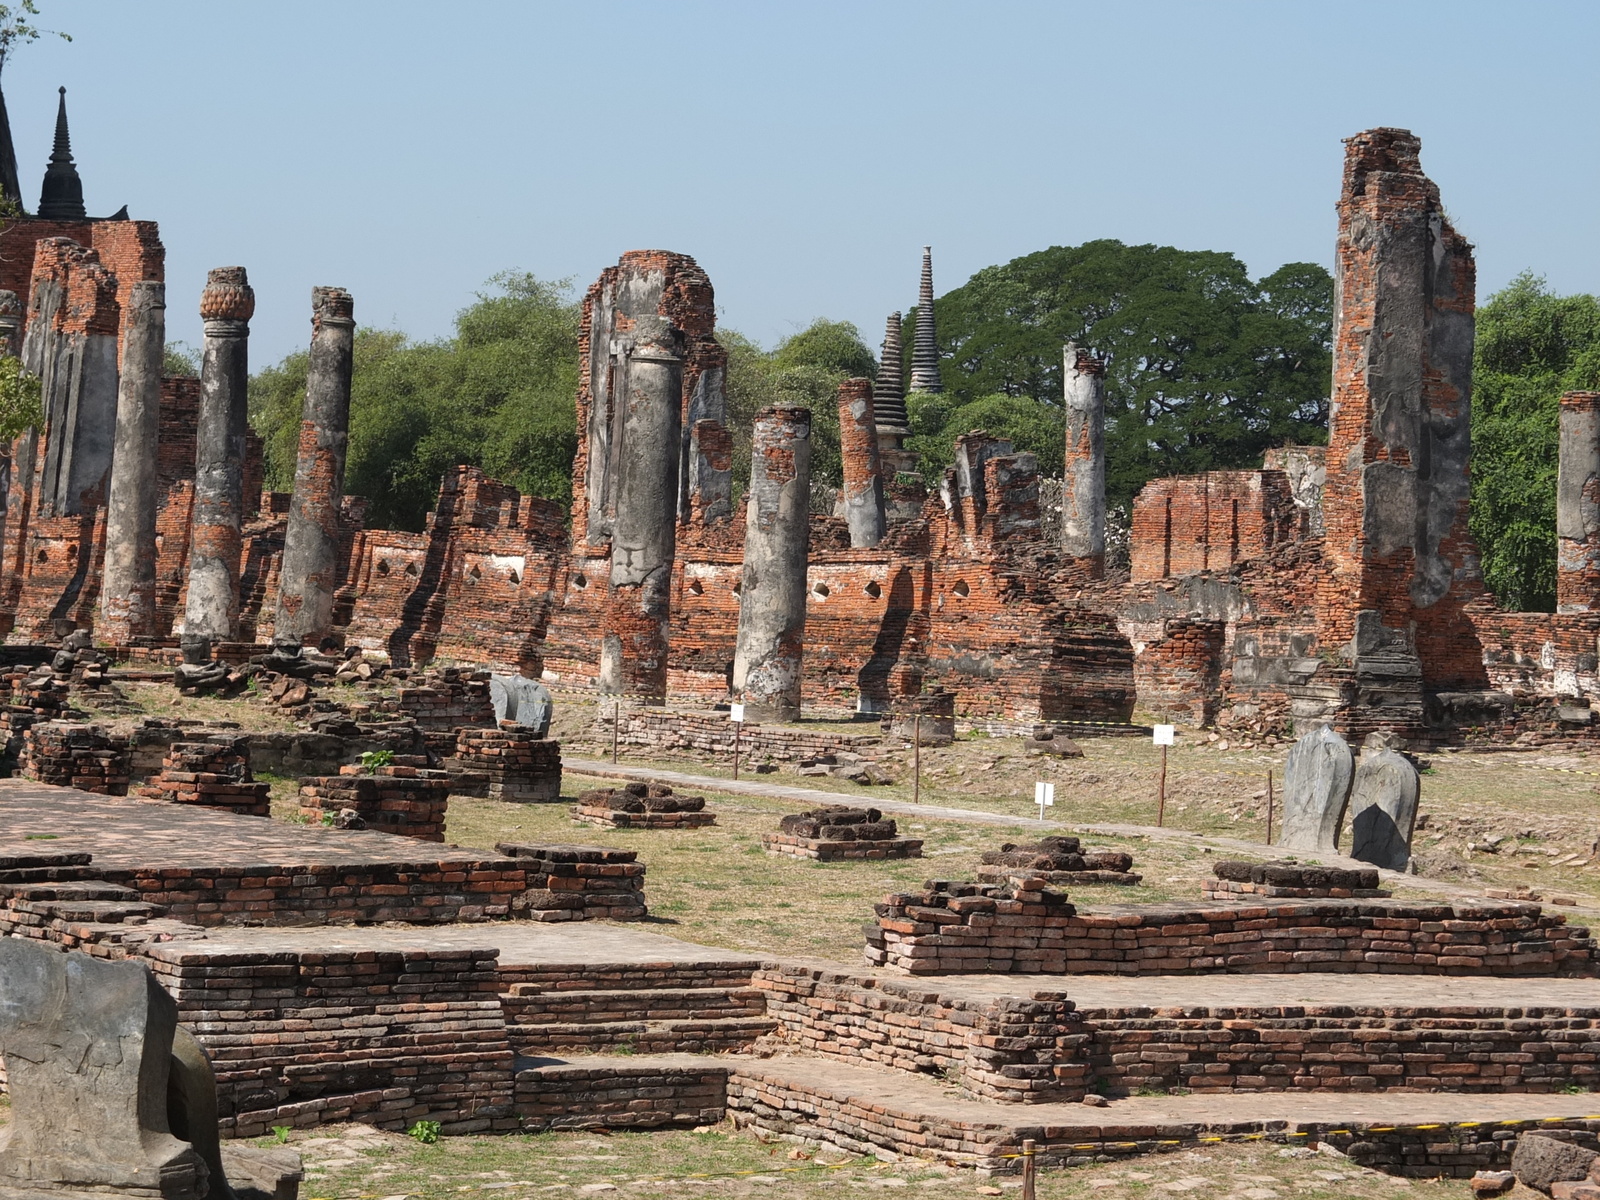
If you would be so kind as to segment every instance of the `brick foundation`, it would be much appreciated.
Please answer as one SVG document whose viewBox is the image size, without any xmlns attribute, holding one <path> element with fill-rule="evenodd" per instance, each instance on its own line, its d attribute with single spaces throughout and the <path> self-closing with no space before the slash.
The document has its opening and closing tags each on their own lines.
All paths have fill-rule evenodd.
<svg viewBox="0 0 1600 1200">
<path fill-rule="evenodd" d="M 598 918 L 618 920 L 642 919 L 648 915 L 644 892 L 645 864 L 637 861 L 637 851 L 588 846 L 499 843 L 496 848 L 514 859 L 526 872 L 526 891 L 521 899 L 530 917 L 546 922 Z"/>
<path fill-rule="evenodd" d="M 487 776 L 485 796 L 491 799 L 516 803 L 558 801 L 561 797 L 561 748 L 559 743 L 535 736 L 531 729 L 506 720 L 493 729 L 463 728 L 458 731 L 455 748 L 455 762 L 466 770 L 481 772 Z"/>
<path fill-rule="evenodd" d="M 168 747 L 159 771 L 138 794 L 147 799 L 223 808 L 240 815 L 270 816 L 270 784 L 254 782 L 250 767 L 250 738 L 242 736 L 214 735 L 204 741 L 174 741 Z"/>
<path fill-rule="evenodd" d="M 443 842 L 451 783 L 449 772 L 398 762 L 394 765 L 375 767 L 345 766 L 337 776 L 307 777 L 300 780 L 300 811 L 308 820 L 320 821 L 326 816 L 336 817 L 347 810 L 353 811 L 367 829 L 433 842 Z"/>
<path fill-rule="evenodd" d="M 96 725 L 51 721 L 32 725 L 23 733 L 19 772 L 25 779 L 108 795 L 127 795 L 130 779 L 126 739 L 113 737 Z"/>
</svg>

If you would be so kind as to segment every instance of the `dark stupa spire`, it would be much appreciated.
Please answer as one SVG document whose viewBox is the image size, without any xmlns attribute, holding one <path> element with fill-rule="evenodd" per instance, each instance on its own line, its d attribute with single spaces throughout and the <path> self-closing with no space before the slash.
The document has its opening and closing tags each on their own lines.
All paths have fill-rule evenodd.
<svg viewBox="0 0 1600 1200">
<path fill-rule="evenodd" d="M 904 378 L 902 336 L 902 316 L 898 311 L 888 316 L 879 366 L 873 389 L 875 416 L 880 426 L 886 423 L 898 426 L 908 426 L 908 417 L 904 399 Z"/>
<path fill-rule="evenodd" d="M 940 373 L 935 325 L 931 259 L 931 247 L 924 247 L 912 363 L 911 390 L 917 392 L 942 393 L 942 381 Z"/>
<path fill-rule="evenodd" d="M 72 158 L 65 103 L 65 88 L 61 87 L 53 150 L 44 178 L 38 214 L 41 218 L 65 220 L 86 218 L 81 182 Z"/>
<path fill-rule="evenodd" d="M 3 92 L 0 92 L 0 196 L 19 213 L 23 211 L 17 162 Z"/>
</svg>

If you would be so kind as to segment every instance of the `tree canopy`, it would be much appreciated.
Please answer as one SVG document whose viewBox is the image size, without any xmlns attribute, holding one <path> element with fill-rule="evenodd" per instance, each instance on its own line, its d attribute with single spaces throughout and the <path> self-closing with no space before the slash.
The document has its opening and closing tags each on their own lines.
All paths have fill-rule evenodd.
<svg viewBox="0 0 1600 1200">
<path fill-rule="evenodd" d="M 945 396 L 912 398 L 920 450 L 944 452 L 958 434 L 981 426 L 1036 451 L 1047 474 L 1061 470 L 1062 344 L 1074 340 L 1107 360 L 1107 480 L 1111 502 L 1124 504 L 1151 477 L 1257 465 L 1264 450 L 1285 441 L 1325 442 L 1331 362 L 1332 278 L 1317 264 L 1291 263 L 1257 282 L 1232 254 L 1098 240 L 1074 247 L 1055 247 L 982 270 L 935 303 Z M 914 315 L 907 320 L 905 346 L 913 345 Z"/>
<path fill-rule="evenodd" d="M 399 332 L 359 328 L 355 338 L 346 492 L 368 498 L 370 524 L 420 530 L 446 472 L 458 464 L 474 465 L 530 494 L 570 503 L 572 460 L 576 449 L 575 404 L 579 310 L 565 283 L 548 283 L 524 273 L 505 273 L 490 280 L 489 289 L 457 316 L 455 337 L 416 344 Z M 292 487 L 307 371 L 307 352 L 300 351 L 253 376 L 250 386 L 250 424 L 265 441 L 267 486 L 284 491 Z"/>
<path fill-rule="evenodd" d="M 1556 547 L 1555 512 L 1559 433 L 1559 397 L 1563 391 L 1600 388 L 1600 298 L 1584 294 L 1561 297 L 1549 292 L 1544 279 L 1525 272 L 1477 310 L 1474 374 L 1471 529 L 1479 548 L 1486 582 L 1503 606 L 1514 611 L 1554 611 Z"/>
</svg>

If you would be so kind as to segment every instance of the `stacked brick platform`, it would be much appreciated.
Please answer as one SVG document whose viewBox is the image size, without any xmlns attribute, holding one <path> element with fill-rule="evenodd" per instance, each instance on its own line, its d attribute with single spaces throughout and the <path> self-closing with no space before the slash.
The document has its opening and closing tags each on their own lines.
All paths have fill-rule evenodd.
<svg viewBox="0 0 1600 1200">
<path fill-rule="evenodd" d="M 581 794 L 571 813 L 577 821 L 602 827 L 665 830 L 701 828 L 715 824 L 715 814 L 705 811 L 705 798 L 677 796 L 669 786 L 658 784 L 630 783 L 618 788 L 592 790 Z"/>
<path fill-rule="evenodd" d="M 907 1072 L 947 1072 L 959 1076 L 963 1089 L 986 1098 L 1016 1103 L 1049 1103 L 1081 1099 L 1086 1092 L 1089 1033 L 1064 992 L 1033 992 L 1030 996 L 962 997 L 931 992 L 924 986 L 801 965 L 768 964 L 751 981 L 766 994 L 766 1013 L 783 1023 L 782 1044 L 847 1062 L 869 1062 Z"/>
<path fill-rule="evenodd" d="M 20 756 L 26 731 L 38 723 L 67 718 L 70 713 L 70 681 L 34 671 L 16 669 L 0 675 L 0 692 L 6 699 L 0 707 L 0 735 L 4 740 L 4 753 L 9 756 Z"/>
<path fill-rule="evenodd" d="M 497 993 L 496 954 L 494 949 L 360 950 L 247 950 L 178 942 L 149 947 L 144 954 L 158 980 L 178 1001 L 179 1018 L 205 1046 L 216 1073 L 220 1131 L 224 1137 L 257 1137 L 279 1125 L 304 1126 L 351 1119 L 389 1129 L 406 1129 L 419 1120 L 437 1120 L 446 1134 L 517 1130 L 519 1123 L 512 1106 L 512 1054 Z"/>
<path fill-rule="evenodd" d="M 270 784 L 254 781 L 250 768 L 250 738 L 242 736 L 213 735 L 204 741 L 173 742 L 169 746 L 160 770 L 138 794 L 148 799 L 224 808 L 238 815 L 270 816 Z"/>
<path fill-rule="evenodd" d="M 1020 889 L 1013 899 L 981 885 L 936 883 L 923 893 L 895 894 L 876 907 L 877 923 L 867 926 L 867 961 L 919 974 L 980 972 L 1161 974 L 1330 972 L 1513 976 L 1588 976 L 1595 972 L 1595 944 L 1585 928 L 1567 926 L 1563 915 L 1544 912 L 1536 904 L 1496 902 L 1449 904 L 1375 900 L 1298 900 L 1193 908 L 1175 904 L 1116 907 L 1076 913 L 1063 897 L 1037 902 Z"/>
<path fill-rule="evenodd" d="M 47 721 L 30 727 L 24 733 L 18 771 L 25 779 L 108 795 L 127 795 L 130 780 L 127 739 L 110 736 L 100 726 L 70 722 Z"/>
<path fill-rule="evenodd" d="M 300 811 L 308 820 L 321 821 L 325 816 L 337 817 L 345 810 L 352 810 L 368 829 L 435 842 L 443 842 L 451 783 L 447 771 L 426 769 L 426 758 L 400 758 L 392 765 L 370 768 L 346 765 L 337 776 L 305 777 L 300 780 Z"/>
<path fill-rule="evenodd" d="M 496 720 L 489 692 L 490 671 L 484 670 L 469 671 L 457 668 L 446 668 L 422 677 L 417 686 L 402 687 L 396 700 L 384 702 L 378 707 L 410 716 L 423 731 L 429 748 L 440 755 L 448 755 L 454 752 L 458 730 L 464 727 L 494 727 Z"/>
<path fill-rule="evenodd" d="M 588 1059 L 581 1065 L 560 1063 L 529 1068 L 515 1075 L 515 1108 L 525 1132 L 541 1132 L 552 1129 L 611 1128 L 628 1129 L 691 1128 L 721 1123 L 725 1116 L 728 1068 L 711 1059 L 691 1064 L 678 1059 L 653 1060 L 631 1057 Z"/>
<path fill-rule="evenodd" d="M 513 721 L 501 721 L 496 728 L 462 728 L 457 732 L 454 761 L 467 771 L 484 773 L 487 777 L 486 798 L 517 803 L 558 801 L 561 796 L 561 743 L 537 737 L 532 730 Z"/>
<path fill-rule="evenodd" d="M 1243 896 L 1257 896 L 1308 899 L 1335 898 L 1387 898 L 1393 893 L 1379 888 L 1379 872 L 1375 869 L 1348 869 L 1302 866 L 1289 862 L 1256 863 L 1240 861 L 1219 861 L 1213 867 L 1214 877 L 1203 881 L 1202 888 L 1205 899 L 1227 900 Z"/>
<path fill-rule="evenodd" d="M 548 844 L 497 843 L 496 849 L 514 859 L 526 872 L 526 890 L 519 899 L 528 917 L 542 921 L 598 919 L 631 920 L 648 916 L 644 893 L 645 864 L 637 862 L 637 852 L 606 847 Z"/>
<path fill-rule="evenodd" d="M 787 815 L 781 819 L 779 832 L 762 834 L 762 846 L 769 853 L 826 861 L 896 859 L 921 857 L 923 840 L 898 837 L 896 821 L 884 819 L 878 809 L 853 809 L 842 806 L 825 806 L 798 814 Z"/>
<path fill-rule="evenodd" d="M 1125 852 L 1085 850 L 1078 837 L 1052 836 L 1031 843 L 1002 845 L 999 851 L 984 852 L 978 872 L 979 882 L 994 884 L 1016 884 L 1028 879 L 1037 879 L 1054 886 L 1108 884 L 1136 886 L 1143 877 L 1131 871 L 1133 858 Z"/>
</svg>

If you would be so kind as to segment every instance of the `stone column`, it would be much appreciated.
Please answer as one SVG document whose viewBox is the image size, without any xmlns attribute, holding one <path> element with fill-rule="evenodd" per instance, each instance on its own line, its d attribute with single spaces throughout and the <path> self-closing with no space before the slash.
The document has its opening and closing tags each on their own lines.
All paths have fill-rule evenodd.
<svg viewBox="0 0 1600 1200">
<path fill-rule="evenodd" d="M 746 716 L 752 720 L 795 721 L 800 715 L 803 641 L 806 618 L 811 438 L 811 412 L 808 408 L 776 406 L 761 410 L 754 422 L 738 631 L 732 681 L 733 693 L 746 704 Z"/>
<path fill-rule="evenodd" d="M 248 324 L 256 302 L 242 266 L 211 269 L 200 305 L 204 331 L 201 398 L 197 420 L 195 487 L 183 642 L 190 648 L 237 637 L 243 496 L 242 468 L 247 430 Z"/>
<path fill-rule="evenodd" d="M 841 501 L 853 548 L 872 548 L 881 541 L 886 531 L 883 485 L 874 413 L 872 383 L 864 378 L 851 378 L 839 384 L 838 397 L 843 484 Z"/>
<path fill-rule="evenodd" d="M 1600 392 L 1574 391 L 1560 396 L 1558 479 L 1556 505 L 1557 545 L 1556 601 L 1558 613 L 1600 611 Z"/>
<path fill-rule="evenodd" d="M 5 593 L 9 590 L 3 581 L 16 572 L 15 553 L 25 521 L 22 511 L 27 496 L 27 481 L 31 478 L 37 430 L 29 429 L 10 445 L 0 444 L 0 518 L 4 549 L 0 551 L 0 604 L 5 603 Z M 23 315 L 21 302 L 13 290 L 0 290 L 0 357 L 20 358 L 23 333 Z M 0 98 L 0 113 L 3 113 L 3 98 Z"/>
<path fill-rule="evenodd" d="M 339 514 L 347 452 L 354 327 L 352 297 L 341 288 L 320 287 L 313 289 L 313 332 L 293 494 L 284 543 L 274 641 L 296 641 L 314 651 L 331 632 L 334 593 L 338 582 Z"/>
<path fill-rule="evenodd" d="M 637 321 L 635 338 L 625 360 L 625 383 L 611 450 L 615 463 L 616 506 L 612 527 L 611 565 L 602 634 L 599 691 L 649 703 L 663 703 L 666 695 L 671 580 L 675 550 L 682 407 L 681 335 L 665 318 L 641 314 Z"/>
<path fill-rule="evenodd" d="M 157 450 L 165 336 L 163 282 L 133 282 L 124 311 L 123 340 L 113 456 L 106 516 L 106 538 L 101 597 L 101 638 L 117 645 L 155 633 L 156 527 L 158 496 Z"/>
<path fill-rule="evenodd" d="M 1070 557 L 1092 560 L 1094 578 L 1104 574 L 1105 544 L 1105 423 L 1104 366 L 1088 351 L 1068 342 L 1064 348 L 1065 466 L 1062 493 L 1062 552 Z"/>
</svg>

